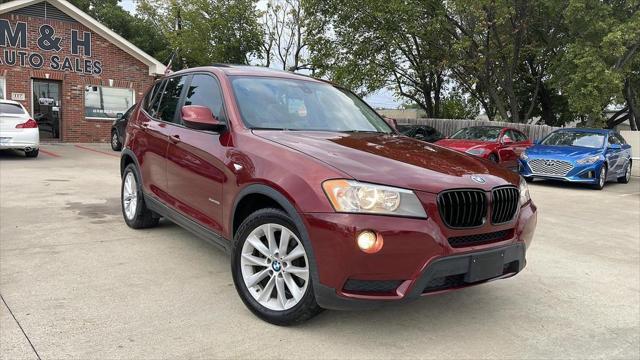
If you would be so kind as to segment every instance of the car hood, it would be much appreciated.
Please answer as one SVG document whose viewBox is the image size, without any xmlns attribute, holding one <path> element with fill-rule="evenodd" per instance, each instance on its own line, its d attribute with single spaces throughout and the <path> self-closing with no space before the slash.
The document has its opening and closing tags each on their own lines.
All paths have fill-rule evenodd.
<svg viewBox="0 0 640 360">
<path fill-rule="evenodd" d="M 489 142 L 474 140 L 450 139 L 442 139 L 438 141 L 437 140 L 436 144 L 452 149 L 460 151 L 467 151 L 471 149 L 480 148 L 485 148 L 494 143 Z"/>
<path fill-rule="evenodd" d="M 511 184 L 518 184 L 519 178 L 517 174 L 497 166 L 485 160 L 410 138 L 391 134 L 288 131 L 268 131 L 254 130 L 254 134 L 258 136 L 304 153 L 335 168 L 357 180 L 362 181 L 436 193 L 446 189 L 466 187 L 480 188 L 488 190 L 496 186 Z M 472 180 L 472 175 L 479 175 L 485 183 Z"/>
<path fill-rule="evenodd" d="M 534 145 L 526 150 L 526 155 L 532 158 L 557 159 L 564 159 L 575 160 L 590 156 L 597 155 L 602 153 L 602 149 L 582 147 L 572 146 L 560 146 L 538 145 Z"/>
</svg>

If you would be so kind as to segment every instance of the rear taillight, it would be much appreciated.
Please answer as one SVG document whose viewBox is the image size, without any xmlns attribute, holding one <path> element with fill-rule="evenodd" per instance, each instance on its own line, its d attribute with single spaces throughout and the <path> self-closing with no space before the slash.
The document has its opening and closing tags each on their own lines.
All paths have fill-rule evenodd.
<svg viewBox="0 0 640 360">
<path fill-rule="evenodd" d="M 38 126 L 37 122 L 35 120 L 31 119 L 30 119 L 25 122 L 25 123 L 18 124 L 17 123 L 16 128 L 37 128 Z"/>
</svg>

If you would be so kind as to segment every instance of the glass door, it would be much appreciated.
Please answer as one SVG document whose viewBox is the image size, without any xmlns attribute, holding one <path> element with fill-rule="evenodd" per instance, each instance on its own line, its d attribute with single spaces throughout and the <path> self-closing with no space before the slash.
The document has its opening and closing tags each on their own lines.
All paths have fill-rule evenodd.
<svg viewBox="0 0 640 360">
<path fill-rule="evenodd" d="M 39 127 L 41 139 L 60 139 L 60 130 L 61 108 L 60 104 L 61 92 L 61 83 L 57 81 L 43 80 L 33 79 L 33 116 Z"/>
</svg>

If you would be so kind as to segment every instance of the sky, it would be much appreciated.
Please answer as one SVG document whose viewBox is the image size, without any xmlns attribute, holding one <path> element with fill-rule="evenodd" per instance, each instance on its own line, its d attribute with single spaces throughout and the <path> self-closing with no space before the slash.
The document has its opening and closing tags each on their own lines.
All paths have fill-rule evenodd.
<svg viewBox="0 0 640 360">
<path fill-rule="evenodd" d="M 398 108 L 402 103 L 396 99 L 392 92 L 386 89 L 381 89 L 375 93 L 368 95 L 364 99 L 369 105 L 375 108 Z M 123 8 L 132 13 L 135 13 L 136 4 L 136 0 L 121 0 L 121 4 Z"/>
</svg>

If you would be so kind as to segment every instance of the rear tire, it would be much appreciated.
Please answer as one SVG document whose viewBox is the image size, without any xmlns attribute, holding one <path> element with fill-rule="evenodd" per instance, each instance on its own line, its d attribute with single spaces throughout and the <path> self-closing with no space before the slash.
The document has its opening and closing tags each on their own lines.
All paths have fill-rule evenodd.
<svg viewBox="0 0 640 360">
<path fill-rule="evenodd" d="M 122 149 L 122 145 L 119 139 L 118 134 L 116 130 L 113 130 L 111 136 L 111 146 L 113 151 L 119 151 Z"/>
<path fill-rule="evenodd" d="M 601 190 L 605 187 L 608 171 L 608 169 L 606 164 L 604 164 L 601 169 L 598 178 L 598 183 L 592 186 L 596 190 Z"/>
<path fill-rule="evenodd" d="M 250 311 L 263 320 L 276 325 L 286 326 L 303 322 L 313 317 L 322 311 L 316 301 L 312 284 L 310 263 L 298 230 L 289 216 L 281 210 L 272 208 L 257 210 L 243 221 L 235 235 L 232 252 L 231 267 L 234 283 L 239 296 Z M 267 233 L 271 234 L 272 243 L 268 241 Z"/>
<path fill-rule="evenodd" d="M 499 163 L 499 160 L 497 155 L 495 154 L 490 154 L 488 158 L 488 160 L 489 160 L 494 163 L 497 164 Z"/>
<path fill-rule="evenodd" d="M 618 178 L 617 181 L 624 184 L 629 183 L 631 175 L 632 165 L 631 161 L 629 161 L 626 166 L 625 168 L 625 172 L 623 176 Z"/>
<path fill-rule="evenodd" d="M 32 149 L 34 150 L 26 151 L 25 152 L 25 156 L 28 158 L 37 158 L 39 154 L 39 149 Z"/>
<path fill-rule="evenodd" d="M 157 225 L 159 221 L 159 217 L 154 213 L 148 209 L 145 203 L 139 176 L 137 169 L 134 164 L 129 164 L 125 169 L 122 177 L 121 194 L 121 206 L 124 219 L 126 224 L 133 229 L 151 228 Z"/>
</svg>

